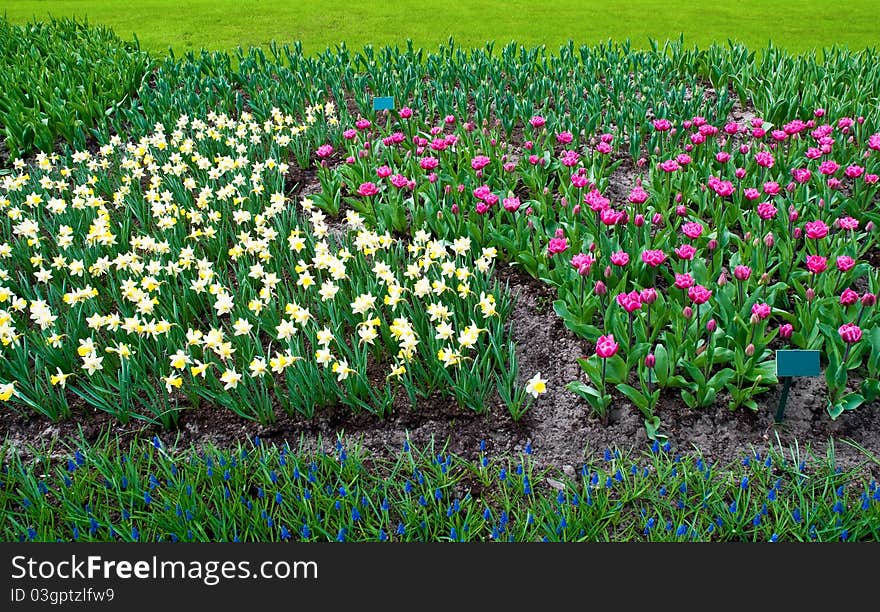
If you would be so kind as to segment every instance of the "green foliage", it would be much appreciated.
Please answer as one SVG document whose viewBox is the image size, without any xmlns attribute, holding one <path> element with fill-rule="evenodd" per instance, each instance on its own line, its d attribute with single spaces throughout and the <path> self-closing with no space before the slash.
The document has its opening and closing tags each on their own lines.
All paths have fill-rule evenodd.
<svg viewBox="0 0 880 612">
<path fill-rule="evenodd" d="M 10 157 L 15 158 L 36 149 L 51 153 L 58 137 L 75 147 L 83 147 L 93 125 L 111 115 L 137 91 L 150 66 L 150 61 L 146 53 L 140 51 L 137 41 L 130 43 L 122 42 L 107 26 L 90 27 L 88 23 L 68 19 L 16 25 L 0 17 L 0 125 Z"/>
<path fill-rule="evenodd" d="M 167 448 L 159 438 L 124 447 L 103 437 L 95 443 L 38 451 L 32 463 L 26 463 L 9 447 L 0 448 L 3 476 L 0 486 L 0 539 L 7 541 L 281 541 L 538 541 L 876 541 L 880 536 L 880 491 L 858 470 L 836 470 L 833 452 L 826 457 L 802 457 L 797 449 L 771 449 L 766 456 L 756 452 L 731 465 L 717 465 L 694 453 L 681 456 L 655 442 L 651 451 L 632 456 L 612 449 L 587 461 L 577 477 L 536 467 L 531 446 L 519 457 L 496 457 L 482 449 L 473 461 L 430 445 L 420 449 L 408 445 L 385 458 L 341 440 L 317 450 L 270 445 L 258 440 L 226 450 L 208 446 L 199 450 Z"/>
</svg>

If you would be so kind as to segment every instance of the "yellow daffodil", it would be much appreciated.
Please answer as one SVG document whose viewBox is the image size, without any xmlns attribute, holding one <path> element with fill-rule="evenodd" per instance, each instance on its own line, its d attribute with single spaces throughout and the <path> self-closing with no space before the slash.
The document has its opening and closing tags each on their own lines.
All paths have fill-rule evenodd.
<svg viewBox="0 0 880 612">
<path fill-rule="evenodd" d="M 166 376 L 161 379 L 165 382 L 166 389 L 168 393 L 172 393 L 173 389 L 178 389 L 182 386 L 183 380 L 177 373 L 172 373 Z"/>
<path fill-rule="evenodd" d="M 0 385 L 0 401 L 6 402 L 10 400 L 15 391 L 14 387 L 15 381 L 6 384 Z"/>
<path fill-rule="evenodd" d="M 261 377 L 266 373 L 267 369 L 267 362 L 262 358 L 256 357 L 249 363 L 250 375 L 253 377 Z"/>
<path fill-rule="evenodd" d="M 236 336 L 248 335 L 253 328 L 253 325 L 248 321 L 242 318 L 240 318 L 233 324 L 234 334 Z"/>
<path fill-rule="evenodd" d="M 530 379 L 528 381 L 525 389 L 526 393 L 530 394 L 535 398 L 546 392 L 546 385 L 547 381 L 541 378 L 539 371 Z"/>
<path fill-rule="evenodd" d="M 66 381 L 73 373 L 63 373 L 60 368 L 56 368 L 56 373 L 50 376 L 50 382 L 52 386 L 56 386 L 60 385 L 63 389 L 66 387 Z"/>
<path fill-rule="evenodd" d="M 238 384 L 242 379 L 241 375 L 233 369 L 226 369 L 220 377 L 220 381 L 224 383 L 224 389 L 227 390 L 236 388 Z"/>
<path fill-rule="evenodd" d="M 102 364 L 104 357 L 102 356 L 98 356 L 94 353 L 89 353 L 82 357 L 83 363 L 82 367 L 87 371 L 90 376 L 96 374 L 94 373 L 104 368 Z"/>
</svg>

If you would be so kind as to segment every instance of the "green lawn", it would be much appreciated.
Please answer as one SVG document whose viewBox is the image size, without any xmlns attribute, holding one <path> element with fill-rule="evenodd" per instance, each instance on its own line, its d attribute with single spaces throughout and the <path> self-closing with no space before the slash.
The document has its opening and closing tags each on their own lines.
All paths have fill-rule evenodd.
<svg viewBox="0 0 880 612">
<path fill-rule="evenodd" d="M 3 8 L 11 22 L 23 22 L 49 15 L 87 17 L 92 22 L 110 25 L 123 39 L 135 32 L 146 50 L 163 53 L 171 46 L 178 53 L 191 49 L 231 49 L 237 46 L 261 46 L 273 40 L 281 42 L 300 40 L 307 52 L 315 52 L 344 40 L 351 49 L 367 44 L 399 44 L 411 37 L 418 46 L 434 47 L 452 35 L 463 46 L 481 45 L 491 38 L 502 44 L 513 40 L 528 45 L 547 44 L 552 51 L 567 39 L 588 43 L 609 39 L 631 39 L 636 46 L 646 46 L 649 37 L 662 40 L 684 34 L 686 43 L 704 45 L 733 38 L 758 49 L 769 41 L 795 52 L 842 43 L 855 50 L 876 45 L 880 37 L 880 20 L 876 19 L 877 0 L 849 0 L 845 9 L 830 1 L 741 0 L 736 2 L 645 0 L 558 0 L 548 5 L 532 1 L 470 2 L 458 0 L 436 3 L 401 0 L 390 2 L 352 0 L 341 4 L 311 0 L 17 0 Z"/>
</svg>

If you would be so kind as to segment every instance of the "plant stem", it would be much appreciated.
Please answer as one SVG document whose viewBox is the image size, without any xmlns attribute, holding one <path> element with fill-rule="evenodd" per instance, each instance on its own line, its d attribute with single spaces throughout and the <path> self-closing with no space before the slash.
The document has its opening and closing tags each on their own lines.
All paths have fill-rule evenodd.
<svg viewBox="0 0 880 612">
<path fill-rule="evenodd" d="M 603 358 L 602 363 L 602 376 L 601 374 L 602 390 L 601 388 L 602 397 L 601 401 L 603 406 L 601 414 L 601 419 L 603 426 L 607 426 L 608 422 L 608 407 L 605 403 L 606 372 L 607 364 L 607 359 Z"/>
</svg>

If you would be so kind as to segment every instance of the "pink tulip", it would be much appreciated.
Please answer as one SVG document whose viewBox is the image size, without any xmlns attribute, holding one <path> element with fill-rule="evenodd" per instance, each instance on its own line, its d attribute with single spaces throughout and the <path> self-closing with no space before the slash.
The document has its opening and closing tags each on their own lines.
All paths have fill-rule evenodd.
<svg viewBox="0 0 880 612">
<path fill-rule="evenodd" d="M 629 255 L 624 251 L 619 251 L 611 254 L 610 259 L 611 263 L 617 266 L 624 266 L 628 264 L 629 260 Z"/>
<path fill-rule="evenodd" d="M 676 272 L 674 286 L 680 289 L 688 289 L 694 286 L 695 282 L 691 274 L 687 273 L 680 274 Z"/>
<path fill-rule="evenodd" d="M 840 228 L 847 231 L 853 231 L 857 229 L 860 221 L 849 216 L 838 218 L 837 223 Z"/>
<path fill-rule="evenodd" d="M 735 278 L 741 281 L 745 281 L 749 278 L 751 274 L 751 269 L 748 267 L 743 265 L 739 265 L 734 268 L 734 274 Z"/>
<path fill-rule="evenodd" d="M 853 344 L 858 342 L 862 336 L 862 331 L 859 326 L 853 323 L 846 323 L 837 329 L 843 341 L 848 344 Z"/>
<path fill-rule="evenodd" d="M 328 157 L 333 153 L 333 149 L 332 145 L 325 144 L 318 147 L 316 151 L 316 155 L 320 158 L 324 158 Z"/>
<path fill-rule="evenodd" d="M 658 296 L 657 291 L 653 288 L 649 287 L 641 290 L 639 295 L 641 302 L 649 305 L 655 302 Z"/>
<path fill-rule="evenodd" d="M 846 255 L 842 255 L 837 257 L 836 261 L 836 265 L 839 271 L 845 272 L 851 269 L 855 266 L 856 262 L 852 257 Z"/>
<path fill-rule="evenodd" d="M 692 260 L 696 252 L 696 249 L 692 245 L 688 244 L 684 244 L 674 250 L 678 257 L 683 260 Z"/>
<path fill-rule="evenodd" d="M 621 293 L 616 296 L 616 300 L 619 306 L 621 306 L 627 313 L 631 313 L 641 308 L 641 302 L 639 292 L 635 290 L 629 293 Z"/>
<path fill-rule="evenodd" d="M 471 165 L 473 170 L 480 170 L 488 166 L 491 162 L 490 158 L 486 156 L 482 155 L 476 155 L 471 161 Z"/>
<path fill-rule="evenodd" d="M 709 290 L 701 285 L 696 285 L 689 288 L 688 293 L 689 298 L 697 305 L 701 305 L 709 300 L 713 292 Z"/>
<path fill-rule="evenodd" d="M 818 274 L 826 270 L 827 266 L 827 258 L 816 255 L 808 255 L 806 259 L 806 264 L 809 271 L 814 274 Z"/>
<path fill-rule="evenodd" d="M 844 306 L 849 306 L 853 305 L 859 301 L 859 297 L 858 293 L 847 287 L 840 296 L 840 304 Z"/>
<path fill-rule="evenodd" d="M 666 254 L 661 250 L 647 250 L 641 253 L 642 261 L 652 267 L 656 267 L 662 264 L 666 259 Z"/>
<path fill-rule="evenodd" d="M 554 238 L 549 241 L 548 247 L 548 256 L 552 256 L 556 254 L 564 252 L 568 247 L 567 240 L 564 238 Z"/>
<path fill-rule="evenodd" d="M 817 220 L 815 221 L 807 222 L 804 228 L 806 233 L 806 237 L 810 239 L 821 239 L 828 235 L 829 229 L 827 225 L 822 220 Z"/>
<path fill-rule="evenodd" d="M 357 192 L 360 196 L 364 197 L 368 197 L 376 195 L 379 191 L 377 186 L 371 182 L 365 182 L 360 185 Z"/>
<path fill-rule="evenodd" d="M 637 204 L 641 204 L 647 201 L 649 194 L 640 186 L 642 185 L 637 185 L 630 193 L 628 199 L 630 203 Z"/>
<path fill-rule="evenodd" d="M 617 353 L 619 346 L 614 340 L 614 336 L 611 334 L 598 337 L 596 345 L 596 353 L 599 358 L 606 359 L 612 357 Z"/>
<path fill-rule="evenodd" d="M 588 275 L 594 260 L 590 255 L 583 253 L 578 253 L 572 258 L 570 263 L 573 268 L 577 270 L 579 275 L 584 276 Z"/>
<path fill-rule="evenodd" d="M 688 237 L 692 239 L 697 239 L 702 235 L 703 231 L 703 227 L 700 223 L 694 222 L 688 222 L 682 225 L 682 232 Z"/>
<path fill-rule="evenodd" d="M 770 201 L 764 202 L 758 205 L 757 210 L 759 217 L 763 220 L 770 220 L 774 218 L 777 213 L 777 209 Z"/>
<path fill-rule="evenodd" d="M 751 312 L 760 320 L 765 320 L 770 316 L 771 312 L 771 308 L 768 304 L 764 303 L 755 303 L 752 307 Z"/>
<path fill-rule="evenodd" d="M 772 168 L 775 162 L 773 155 L 767 151 L 759 151 L 755 156 L 755 160 L 758 165 L 762 167 L 768 168 Z"/>
</svg>

